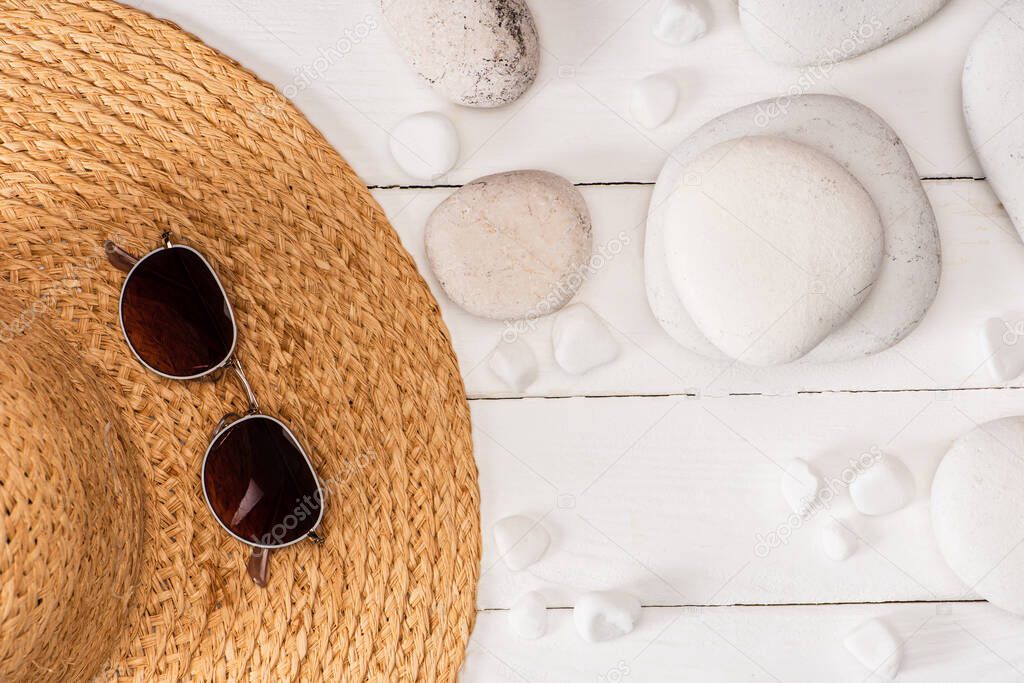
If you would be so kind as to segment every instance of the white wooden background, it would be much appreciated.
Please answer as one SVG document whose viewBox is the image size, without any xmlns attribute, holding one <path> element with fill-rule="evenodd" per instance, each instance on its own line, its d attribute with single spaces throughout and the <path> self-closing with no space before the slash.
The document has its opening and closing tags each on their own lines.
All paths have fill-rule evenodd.
<svg viewBox="0 0 1024 683">
<path fill-rule="evenodd" d="M 660 0 L 531 0 L 544 50 L 538 81 L 519 102 L 493 112 L 448 106 L 410 73 L 385 34 L 376 0 L 133 0 L 132 4 L 176 22 L 288 92 L 371 186 L 441 302 L 464 372 L 472 408 L 485 534 L 478 621 L 462 677 L 464 681 L 865 681 L 868 674 L 842 649 L 841 637 L 868 616 L 884 616 L 906 643 L 902 681 L 1004 681 L 1024 679 L 1024 623 L 982 602 L 944 566 L 930 532 L 928 496 L 932 474 L 951 440 L 981 422 L 1024 412 L 1024 388 L 999 385 L 990 375 L 976 337 L 979 323 L 996 314 L 1024 321 L 1024 248 L 985 181 L 969 147 L 960 109 L 960 71 L 969 42 L 1001 0 L 953 0 L 939 15 L 895 43 L 835 68 L 810 91 L 846 95 L 874 108 L 904 138 L 937 213 L 943 246 L 943 277 L 937 300 L 920 328 L 899 346 L 874 358 L 835 366 L 756 370 L 702 361 L 679 350 L 655 323 L 645 301 L 641 264 L 644 222 L 651 185 L 668 151 L 695 127 L 731 108 L 788 91 L 804 72 L 766 63 L 742 39 L 734 0 L 714 0 L 714 26 L 706 38 L 682 49 L 653 43 L 647 31 Z M 546 322 L 525 336 L 541 357 L 543 372 L 526 397 L 509 395 L 485 365 L 503 326 L 472 318 L 448 302 L 425 265 L 421 236 L 426 217 L 452 188 L 484 173 L 542 167 L 579 183 L 593 215 L 598 245 L 625 231 L 631 244 L 588 281 L 578 296 L 607 320 L 622 343 L 623 355 L 615 364 L 580 377 L 566 376 L 552 362 Z M 849 458 L 878 447 L 904 458 L 916 476 L 918 495 L 912 506 L 885 518 L 856 517 L 845 494 L 764 557 L 757 539 L 785 524 L 789 513 L 778 492 L 779 461 L 796 455 L 814 460 L 827 476 L 838 476 Z M 395 166 L 387 151 L 388 131 L 403 117 L 421 110 L 442 110 L 456 122 L 464 149 L 459 166 L 436 187 L 414 186 Z M 625 588 L 645 604 L 641 626 L 626 638 L 595 647 L 575 636 L 569 608 L 581 589 Z M 489 531 L 496 518 L 524 512 L 541 518 L 555 539 L 545 559 L 524 573 L 510 573 L 497 558 Z M 684 91 L 674 120 L 654 132 L 637 129 L 628 118 L 628 85 L 640 76 L 671 71 Z M 508 634 L 505 610 L 522 591 L 542 589 L 551 604 L 549 636 L 527 643 Z M 832 563 L 817 548 L 818 528 L 832 514 L 863 536 L 864 546 L 846 563 Z"/>
</svg>

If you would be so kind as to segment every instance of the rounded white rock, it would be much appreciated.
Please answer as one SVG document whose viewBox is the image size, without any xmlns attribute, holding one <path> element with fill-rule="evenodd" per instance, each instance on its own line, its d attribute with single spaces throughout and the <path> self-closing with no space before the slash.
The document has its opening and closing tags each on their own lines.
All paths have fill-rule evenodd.
<svg viewBox="0 0 1024 683">
<path fill-rule="evenodd" d="M 854 554 L 859 544 L 859 537 L 848 528 L 836 520 L 831 518 L 820 530 L 820 540 L 822 549 L 826 556 L 835 561 L 844 561 Z"/>
<path fill-rule="evenodd" d="M 520 392 L 524 391 L 536 380 L 538 373 L 538 366 L 536 357 L 529 345 L 521 339 L 516 339 L 511 341 L 501 341 L 491 354 L 489 361 L 489 367 L 502 382 L 511 389 Z"/>
<path fill-rule="evenodd" d="M 633 84 L 630 103 L 631 114 L 638 123 L 648 129 L 656 128 L 666 122 L 674 113 L 678 99 L 678 89 L 674 80 L 664 75 L 654 74 L 639 80 Z"/>
<path fill-rule="evenodd" d="M 670 198 L 666 216 L 665 257 L 676 293 L 702 334 L 725 355 L 751 365 L 777 365 L 802 358 L 850 317 L 865 299 L 881 266 L 884 234 L 876 206 L 859 182 L 833 159 L 808 146 L 779 137 L 753 135 L 718 144 L 698 155 L 686 168 L 685 177 Z"/>
<path fill-rule="evenodd" d="M 1024 459 L 1024 417 L 1010 417 L 987 423 L 958 438 L 940 463 L 933 480 L 931 492 L 931 514 L 933 531 L 940 551 L 950 568 L 975 592 L 996 606 L 1018 615 L 1024 615 L 1024 546 L 1016 547 L 1024 534 Z"/>
<path fill-rule="evenodd" d="M 1019 234 L 1024 238 L 1024 193 L 1020 179 L 1024 173 L 1024 120 L 1019 115 L 1024 109 L 1024 73 L 1021 68 L 1024 58 L 1024 43 L 1021 39 L 1021 28 L 1024 24 L 1024 0 L 1010 0 L 1002 4 L 976 38 L 969 49 L 962 78 L 964 116 L 971 141 L 988 181 L 1004 206 Z"/>
<path fill-rule="evenodd" d="M 902 661 L 902 646 L 886 623 L 878 619 L 870 619 L 859 626 L 844 639 L 844 647 L 870 672 L 869 677 L 875 674 L 891 680 L 896 678 Z"/>
<path fill-rule="evenodd" d="M 922 319 L 937 292 L 941 268 L 939 239 L 935 216 L 907 150 L 893 130 L 875 112 L 851 100 L 828 95 L 808 94 L 795 98 L 763 100 L 731 111 L 700 127 L 673 150 L 660 173 L 651 198 L 645 234 L 644 265 L 648 302 L 659 324 L 681 346 L 681 354 L 694 353 L 726 364 L 730 359 L 704 337 L 674 290 L 664 254 L 669 198 L 680 182 L 698 182 L 685 173 L 686 166 L 702 152 L 722 142 L 750 135 L 774 135 L 807 145 L 839 161 L 863 186 L 874 200 L 885 229 L 885 259 L 868 297 L 848 320 L 799 361 L 809 363 L 828 363 L 860 358 L 889 348 L 910 333 Z"/>
<path fill-rule="evenodd" d="M 545 528 L 538 522 L 528 517 L 520 515 L 514 515 L 500 519 L 494 526 L 494 535 L 496 549 L 508 568 L 514 571 L 520 571 L 539 561 L 546 551 L 550 543 L 550 536 Z"/>
<path fill-rule="evenodd" d="M 780 482 L 780 487 L 783 495 L 793 512 L 801 515 L 810 511 L 817 500 L 821 484 L 821 479 L 817 472 L 804 460 L 799 458 L 793 458 L 784 464 Z"/>
<path fill-rule="evenodd" d="M 395 162 L 406 174 L 414 178 L 424 180 L 432 180 L 442 176 L 452 169 L 458 160 L 459 152 L 459 144 L 458 135 L 454 125 L 446 116 L 437 112 L 423 112 L 406 117 L 392 130 L 389 140 L 390 151 Z"/>
<path fill-rule="evenodd" d="M 540 48 L 534 20 L 525 0 L 475 0 L 471 2 L 452 2 L 448 0 L 381 0 L 382 9 L 395 43 L 413 69 L 438 92 L 457 104 L 476 107 L 497 107 L 512 102 L 525 92 L 535 79 L 539 68 Z"/>
<path fill-rule="evenodd" d="M 915 483 L 912 473 L 902 461 L 895 457 L 883 454 L 876 462 L 866 469 L 858 473 L 849 486 L 849 493 L 854 507 L 863 514 L 871 516 L 886 515 L 901 509 L 911 502 L 915 494 Z"/>
<path fill-rule="evenodd" d="M 641 602 L 635 597 L 626 593 L 614 591 L 599 591 L 584 594 L 577 599 L 573 612 L 574 623 L 580 636 L 589 642 L 596 643 L 615 639 L 631 632 L 639 621 L 641 614 Z"/>
<path fill-rule="evenodd" d="M 552 326 L 552 340 L 553 354 L 558 365 L 566 372 L 572 374 L 581 374 L 614 361 L 620 353 L 620 346 L 604 321 L 585 304 L 574 304 L 561 311 L 555 316 Z"/>
<path fill-rule="evenodd" d="M 739 15 L 741 26 L 748 39 L 761 55 L 776 63 L 798 66 L 834 64 L 877 48 L 902 36 L 927 20 L 949 0 L 900 0 L 899 4 L 888 0 L 865 0 L 839 5 L 819 0 L 739 0 Z"/>
<path fill-rule="evenodd" d="M 546 604 L 541 594 L 535 590 L 521 596 L 510 608 L 508 618 L 511 631 L 518 637 L 525 640 L 534 640 L 543 636 L 547 629 L 547 613 Z"/>
<path fill-rule="evenodd" d="M 503 173 L 479 178 L 458 189 L 435 209 L 428 220 L 425 235 L 427 257 L 440 285 L 454 302 L 472 314 L 487 318 L 503 320 L 532 319 L 558 310 L 568 302 L 582 284 L 586 275 L 592 250 L 592 231 L 589 211 L 579 191 L 566 179 L 545 171 L 524 170 Z"/>
<path fill-rule="evenodd" d="M 662 4 L 651 27 L 652 34 L 659 40 L 669 45 L 678 46 L 689 43 L 705 35 L 708 26 L 707 9 L 702 0 L 665 0 Z"/>
</svg>

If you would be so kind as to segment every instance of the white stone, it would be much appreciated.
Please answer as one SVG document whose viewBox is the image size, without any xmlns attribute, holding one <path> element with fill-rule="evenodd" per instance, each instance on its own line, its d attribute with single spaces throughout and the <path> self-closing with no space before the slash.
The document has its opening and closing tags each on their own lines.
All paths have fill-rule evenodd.
<svg viewBox="0 0 1024 683">
<path fill-rule="evenodd" d="M 620 346 L 603 320 L 585 304 L 573 304 L 557 314 L 552 325 L 552 343 L 555 360 L 564 371 L 571 374 L 581 374 L 614 361 L 620 353 Z"/>
<path fill-rule="evenodd" d="M 452 2 L 448 0 L 381 0 L 382 9 L 395 44 L 414 70 L 439 93 L 458 104 L 476 107 L 494 107 L 510 103 L 524 93 L 534 80 L 539 69 L 540 49 L 534 21 L 525 0 L 476 0 L 472 2 Z"/>
<path fill-rule="evenodd" d="M 798 514 L 804 514 L 810 511 L 817 499 L 821 484 L 821 478 L 804 459 L 794 458 L 784 464 L 780 480 L 780 486 L 783 496 L 793 511 Z"/>
<path fill-rule="evenodd" d="M 479 178 L 458 189 L 433 211 L 426 226 L 425 243 L 428 260 L 442 288 L 454 302 L 472 314 L 491 319 L 515 320 L 539 317 L 557 310 L 570 300 L 585 279 L 592 251 L 592 236 L 590 215 L 582 196 L 570 182 L 557 175 L 543 171 L 525 170 L 508 172 Z"/>
<path fill-rule="evenodd" d="M 644 264 L 648 301 L 660 325 L 683 347 L 679 353 L 693 353 L 730 363 L 730 359 L 704 336 L 674 290 L 665 255 L 665 235 L 670 194 L 682 183 L 699 183 L 699 178 L 685 175 L 685 167 L 702 152 L 722 142 L 750 135 L 773 135 L 800 142 L 834 158 L 856 178 L 872 198 L 885 229 L 885 259 L 867 298 L 847 321 L 798 362 L 819 363 L 845 361 L 876 353 L 892 346 L 912 331 L 927 311 L 937 291 L 940 271 L 940 249 L 935 217 L 916 170 L 899 138 L 874 112 L 857 103 L 841 97 L 808 94 L 785 101 L 767 100 L 736 109 L 702 126 L 673 150 L 658 178 L 650 204 L 646 230 Z"/>
<path fill-rule="evenodd" d="M 844 639 L 844 646 L 866 669 L 874 674 L 891 680 L 895 678 L 899 670 L 902 658 L 902 646 L 889 627 L 879 619 L 871 619 L 858 627 Z"/>
<path fill-rule="evenodd" d="M 659 40 L 669 45 L 678 46 L 689 43 L 705 35 L 708 26 L 707 9 L 701 0 L 664 0 L 656 16 L 651 29 L 653 35 Z"/>
<path fill-rule="evenodd" d="M 538 367 L 536 357 L 529 345 L 521 339 L 516 339 L 512 341 L 501 341 L 491 355 L 489 361 L 489 367 L 502 382 L 511 389 L 520 392 L 524 391 L 536 380 L 538 373 Z"/>
<path fill-rule="evenodd" d="M 853 555 L 859 545 L 859 537 L 851 531 L 848 527 L 834 519 L 829 519 L 821 529 L 820 534 L 820 541 L 823 552 L 826 556 L 835 561 L 844 561 Z"/>
<path fill-rule="evenodd" d="M 1018 323 L 1011 323 L 1003 318 L 991 318 L 984 323 L 980 331 L 982 347 L 990 371 L 995 380 L 1002 382 L 1010 381 L 1024 374 L 1024 327 L 1018 327 L 1018 324 L 1024 326 L 1024 320 L 1018 319 Z"/>
<path fill-rule="evenodd" d="M 903 462 L 895 457 L 883 454 L 868 468 L 858 473 L 849 486 L 849 491 L 854 507 L 863 514 L 873 516 L 886 515 L 901 509 L 911 502 L 915 493 L 915 482 L 912 474 Z"/>
<path fill-rule="evenodd" d="M 541 559 L 550 544 L 550 535 L 540 523 L 526 516 L 514 515 L 499 520 L 494 527 L 494 534 L 496 549 L 508 568 L 514 571 L 523 570 Z"/>
<path fill-rule="evenodd" d="M 678 98 L 678 89 L 674 80 L 665 75 L 655 74 L 639 80 L 633 84 L 630 103 L 631 114 L 638 123 L 646 128 L 651 129 L 655 128 L 666 122 L 671 117 L 675 110 Z"/>
<path fill-rule="evenodd" d="M 624 592 L 606 591 L 587 593 L 579 597 L 573 611 L 573 619 L 579 635 L 589 642 L 596 643 L 615 639 L 631 632 L 639 621 L 641 614 L 641 602 L 635 597 Z"/>
<path fill-rule="evenodd" d="M 433 180 L 445 174 L 454 167 L 459 155 L 459 144 L 457 132 L 451 121 L 439 112 L 422 112 L 403 119 L 393 130 L 389 139 L 390 152 L 397 165 L 408 175 L 414 178 L 424 180 Z"/>
<path fill-rule="evenodd" d="M 768 60 L 787 65 L 812 65 L 831 64 L 855 57 L 897 39 L 924 22 L 939 10 L 949 0 L 859 0 L 839 5 L 819 0 L 739 0 L 739 16 L 741 25 L 748 39 L 758 52 Z"/>
<path fill-rule="evenodd" d="M 1021 28 L 1024 24 L 1024 0 L 1008 0 L 995 12 L 971 45 L 965 64 L 962 81 L 964 114 L 970 139 L 989 183 L 1003 204 L 1018 232 L 1024 238 L 1024 190 L 1020 181 L 1024 174 L 1024 119 L 1018 116 L 1024 109 L 1024 43 L 1021 39 Z"/>
<path fill-rule="evenodd" d="M 775 365 L 800 359 L 851 316 L 868 295 L 882 261 L 883 231 L 875 204 L 857 180 L 830 157 L 810 147 L 780 137 L 750 136 L 724 142 L 705 150 L 687 165 L 684 177 L 699 178 L 699 182 L 680 182 L 669 200 L 665 222 L 664 257 L 677 295 L 701 333 L 725 355 L 751 365 Z"/>
<path fill-rule="evenodd" d="M 1024 533 L 1024 417 L 1010 417 L 987 423 L 957 439 L 939 464 L 931 487 L 931 514 L 933 531 L 940 551 L 949 566 L 971 590 L 995 605 L 1012 613 L 1024 616 L 1024 546 L 1017 546 Z"/>
<path fill-rule="evenodd" d="M 510 608 L 508 617 L 510 628 L 514 635 L 525 640 L 534 640 L 543 636 L 547 629 L 547 613 L 546 604 L 540 592 L 532 591 L 521 596 Z"/>
</svg>

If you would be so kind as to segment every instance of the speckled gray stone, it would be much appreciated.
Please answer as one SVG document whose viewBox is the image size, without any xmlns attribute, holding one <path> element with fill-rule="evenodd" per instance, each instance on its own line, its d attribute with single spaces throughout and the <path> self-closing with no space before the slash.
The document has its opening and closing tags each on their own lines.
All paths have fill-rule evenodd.
<svg viewBox="0 0 1024 683">
<path fill-rule="evenodd" d="M 495 107 L 513 102 L 527 90 L 535 78 L 539 67 L 540 49 L 534 21 L 525 0 L 381 0 L 382 9 L 394 41 L 413 69 L 441 94 L 457 104 L 475 107 Z"/>
<path fill-rule="evenodd" d="M 592 248 L 592 236 L 590 215 L 582 196 L 570 182 L 560 176 L 544 171 L 525 170 L 502 173 L 477 179 L 457 190 L 436 208 L 428 220 L 425 236 L 426 253 L 431 267 L 441 286 L 454 302 L 472 314 L 491 319 L 516 320 L 539 317 L 562 308 L 581 286 L 588 272 Z"/>
<path fill-rule="evenodd" d="M 936 295 L 941 269 L 939 238 L 934 213 L 910 157 L 896 133 L 873 111 L 847 98 L 815 94 L 780 100 L 767 100 L 742 107 L 716 118 L 695 131 L 674 150 L 659 175 L 651 200 L 647 223 L 644 261 L 648 300 L 658 322 L 685 349 L 713 359 L 730 360 L 701 333 L 673 288 L 665 257 L 665 225 L 669 197 L 680 183 L 700 181 L 685 177 L 686 165 L 703 151 L 719 143 L 749 135 L 773 135 L 799 142 L 831 156 L 858 180 L 875 202 L 885 231 L 883 264 L 865 301 L 848 320 L 798 362 L 838 362 L 877 353 L 899 342 L 917 326 Z"/>
<path fill-rule="evenodd" d="M 749 41 L 766 59 L 781 64 L 805 66 L 839 62 L 878 48 L 902 36 L 924 22 L 946 4 L 947 0 L 827 0 L 739 0 L 740 23 Z"/>
<path fill-rule="evenodd" d="M 969 135 L 988 181 L 1003 204 L 1018 232 L 1024 238 L 1024 190 L 1021 180 L 1024 175 L 1024 118 L 1019 117 L 1024 108 L 1024 32 L 1024 0 L 1009 0 L 995 13 L 970 46 L 963 74 L 963 107 Z"/>
</svg>

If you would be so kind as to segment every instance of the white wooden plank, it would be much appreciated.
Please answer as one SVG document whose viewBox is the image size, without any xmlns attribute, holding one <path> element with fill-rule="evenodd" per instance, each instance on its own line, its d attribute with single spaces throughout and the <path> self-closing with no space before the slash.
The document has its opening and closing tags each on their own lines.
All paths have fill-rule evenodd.
<svg viewBox="0 0 1024 683">
<path fill-rule="evenodd" d="M 570 2 L 531 1 L 544 49 L 541 71 L 533 88 L 519 101 L 502 109 L 486 111 L 450 106 L 413 76 L 391 44 L 379 16 L 379 0 L 308 0 L 300 5 L 284 0 L 129 0 L 131 4 L 173 20 L 266 78 L 293 99 L 370 184 L 409 184 L 387 154 L 387 132 L 406 115 L 426 109 L 446 111 L 456 122 L 464 146 L 460 166 L 441 182 L 461 183 L 489 172 L 538 167 L 561 173 L 574 181 L 653 180 L 668 153 L 685 135 L 718 114 L 754 101 L 793 92 L 822 92 L 849 96 L 877 110 L 905 140 L 923 176 L 977 176 L 980 172 L 966 137 L 960 109 L 960 75 L 968 44 L 998 4 L 974 0 L 955 0 L 931 20 L 898 41 L 865 56 L 818 71 L 773 65 L 760 57 L 746 42 L 739 27 L 735 0 L 713 0 L 714 25 L 707 37 L 681 49 L 664 46 L 651 38 L 648 30 L 659 4 L 653 0 L 581 0 Z M 653 132 L 636 128 L 628 115 L 629 85 L 637 78 L 658 71 L 671 71 L 683 86 L 682 104 L 672 121 Z"/>
<path fill-rule="evenodd" d="M 774 396 L 534 399 L 472 401 L 476 461 L 479 465 L 484 546 L 478 601 L 480 608 L 505 608 L 524 590 L 547 590 L 553 606 L 571 605 L 580 591 L 621 587 L 650 605 L 869 602 L 897 600 L 950 600 L 975 597 L 946 567 L 931 536 L 928 498 L 934 469 L 953 440 L 981 422 L 1021 413 L 1024 390 L 981 390 L 946 392 L 838 393 Z M 849 461 L 879 449 L 902 458 L 915 475 L 917 494 L 913 503 L 901 511 L 875 519 L 854 513 L 847 492 Z M 508 571 L 494 547 L 491 528 L 499 518 L 522 513 L 539 520 L 554 538 L 545 558 L 523 572 Z M 827 505 L 805 522 L 794 517 L 779 493 L 780 463 L 791 457 L 805 457 L 820 470 L 833 493 Z M 823 556 L 818 541 L 820 526 L 833 515 L 865 540 L 862 548 L 846 562 L 837 563 Z"/>
<path fill-rule="evenodd" d="M 882 617 L 904 644 L 903 664 L 898 680 L 907 683 L 1005 683 L 1024 679 L 1024 620 L 1008 615 L 985 603 L 887 605 L 645 609 L 637 629 L 622 639 L 594 645 L 584 642 L 576 635 L 569 610 L 549 610 L 549 633 L 538 641 L 523 641 L 508 632 L 506 612 L 480 613 L 460 678 L 463 683 L 548 683 L 713 682 L 874 683 L 885 679 L 872 675 L 851 657 L 841 644 L 844 636 L 868 618 Z"/>
<path fill-rule="evenodd" d="M 589 305 L 610 324 L 621 342 L 623 354 L 612 364 L 580 376 L 567 375 L 556 366 L 550 347 L 550 317 L 541 319 L 521 337 L 533 347 L 541 364 L 539 378 L 525 393 L 536 396 L 704 393 L 718 395 L 733 393 L 791 393 L 807 390 L 985 387 L 997 385 L 985 364 L 986 354 L 977 339 L 977 329 L 989 317 L 1007 314 L 1014 324 L 1024 318 L 1020 292 L 1024 290 L 1024 247 L 987 183 L 979 181 L 927 181 L 925 185 L 937 215 L 942 242 L 944 271 L 937 299 L 922 324 L 901 344 L 875 357 L 831 365 L 798 364 L 766 369 L 709 361 L 680 348 L 657 324 L 647 303 L 643 277 L 643 229 L 651 190 L 650 186 L 589 186 L 581 188 L 594 219 L 595 249 L 609 254 L 621 244 L 621 250 L 593 272 L 575 299 Z M 374 191 L 440 302 L 472 397 L 511 396 L 487 365 L 487 358 L 506 330 L 505 323 L 475 318 L 452 304 L 434 279 L 424 254 L 423 229 L 431 210 L 452 191 L 448 189 Z"/>
</svg>

